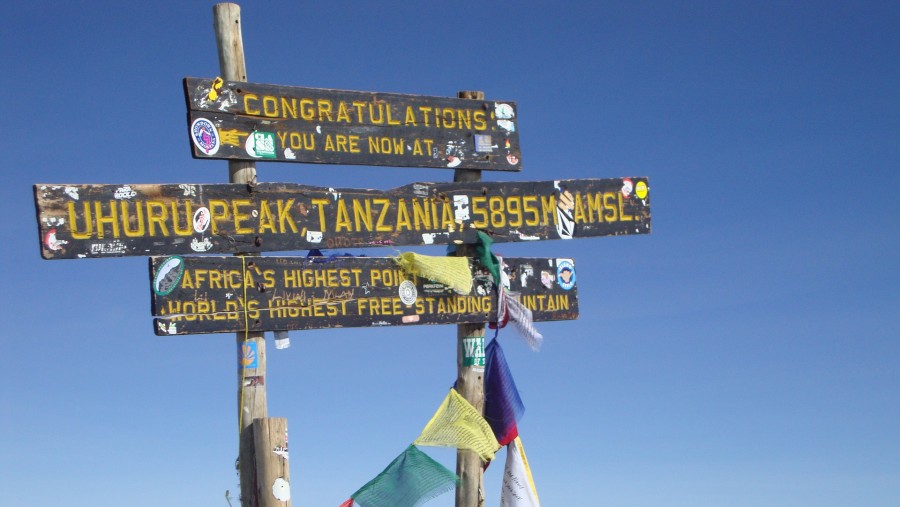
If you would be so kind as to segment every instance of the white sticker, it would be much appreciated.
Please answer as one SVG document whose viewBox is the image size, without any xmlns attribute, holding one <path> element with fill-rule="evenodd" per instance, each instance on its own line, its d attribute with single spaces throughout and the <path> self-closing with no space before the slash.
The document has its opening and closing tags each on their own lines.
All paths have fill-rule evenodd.
<svg viewBox="0 0 900 507">
<path fill-rule="evenodd" d="M 408 306 L 410 306 L 414 304 L 417 298 L 417 289 L 415 285 L 411 280 L 405 280 L 400 283 L 398 291 L 401 302 Z"/>
<path fill-rule="evenodd" d="M 290 500 L 290 486 L 288 482 L 283 478 L 279 477 L 274 482 L 272 488 L 272 493 L 275 498 L 279 501 L 286 502 Z"/>
</svg>

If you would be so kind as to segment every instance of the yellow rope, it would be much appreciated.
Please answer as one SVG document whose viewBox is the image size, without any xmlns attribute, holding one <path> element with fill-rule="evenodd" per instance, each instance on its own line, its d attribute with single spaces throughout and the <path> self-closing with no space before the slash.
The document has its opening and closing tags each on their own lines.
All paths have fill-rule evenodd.
<svg viewBox="0 0 900 507">
<path fill-rule="evenodd" d="M 240 256 L 242 261 L 243 306 L 244 313 L 245 335 L 241 346 L 240 361 L 241 370 L 240 391 L 239 422 L 239 439 L 242 431 L 242 423 L 244 408 L 244 394 L 246 382 L 244 360 L 244 352 L 243 345 L 247 343 L 249 339 L 249 323 L 247 307 L 247 286 L 246 281 L 247 277 L 246 262 L 245 256 Z"/>
</svg>

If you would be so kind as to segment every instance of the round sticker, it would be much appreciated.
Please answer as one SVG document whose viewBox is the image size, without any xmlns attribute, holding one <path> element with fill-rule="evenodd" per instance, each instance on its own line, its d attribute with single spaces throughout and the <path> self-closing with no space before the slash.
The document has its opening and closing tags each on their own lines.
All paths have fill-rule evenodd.
<svg viewBox="0 0 900 507">
<path fill-rule="evenodd" d="M 414 304 L 417 298 L 417 290 L 415 285 L 412 281 L 408 280 L 404 280 L 399 286 L 399 295 L 401 302 L 408 306 Z"/>
<path fill-rule="evenodd" d="M 220 146 L 220 142 L 219 135 L 215 126 L 212 122 L 205 118 L 198 118 L 191 124 L 191 134 L 194 145 L 206 155 L 214 155 L 218 150 Z"/>
<path fill-rule="evenodd" d="M 202 233 L 206 231 L 210 224 L 210 213 L 207 207 L 203 207 L 198 208 L 193 217 L 193 226 L 194 230 L 198 233 Z"/>
<path fill-rule="evenodd" d="M 575 286 L 576 280 L 575 268 L 573 262 L 567 259 L 562 259 L 557 261 L 557 282 L 563 290 L 570 290 Z"/>
<path fill-rule="evenodd" d="M 623 179 L 623 183 L 621 191 L 624 197 L 628 198 L 631 194 L 633 189 L 633 183 L 630 178 Z"/>
<path fill-rule="evenodd" d="M 153 279 L 153 289 L 156 294 L 160 296 L 165 296 L 172 292 L 177 286 L 181 279 L 184 271 L 184 262 L 181 256 L 175 256 L 167 259 L 161 265 Z"/>
<path fill-rule="evenodd" d="M 639 181 L 635 186 L 635 195 L 640 199 L 645 199 L 648 193 L 647 183 L 643 181 Z"/>
</svg>

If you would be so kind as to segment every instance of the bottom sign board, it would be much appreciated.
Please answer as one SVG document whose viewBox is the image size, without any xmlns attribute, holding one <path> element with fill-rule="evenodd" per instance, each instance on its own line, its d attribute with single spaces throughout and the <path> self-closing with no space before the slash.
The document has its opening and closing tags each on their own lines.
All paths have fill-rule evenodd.
<svg viewBox="0 0 900 507">
<path fill-rule="evenodd" d="M 150 258 L 152 310 L 156 335 L 174 335 L 247 331 L 251 332 L 331 328 L 431 324 L 452 324 L 488 322 L 496 319 L 497 298 L 492 278 L 487 269 L 470 259 L 473 283 L 469 294 L 459 294 L 440 283 L 413 275 L 401 269 L 393 258 L 345 257 L 173 257 Z M 578 314 L 575 268 L 572 259 L 502 258 L 504 284 L 508 280 L 510 294 L 533 312 L 533 321 L 574 320 Z"/>
</svg>

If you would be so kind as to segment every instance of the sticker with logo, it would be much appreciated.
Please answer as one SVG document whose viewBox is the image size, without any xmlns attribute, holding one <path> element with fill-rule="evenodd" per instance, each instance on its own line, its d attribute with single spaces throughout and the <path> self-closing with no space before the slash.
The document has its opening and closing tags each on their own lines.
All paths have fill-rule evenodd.
<svg viewBox="0 0 900 507">
<path fill-rule="evenodd" d="M 193 227 L 196 233 L 202 233 L 206 231 L 210 224 L 210 212 L 208 208 L 204 207 L 200 207 L 194 214 L 193 219 Z"/>
<path fill-rule="evenodd" d="M 171 293 L 178 285 L 181 280 L 184 270 L 184 262 L 182 257 L 178 256 L 174 256 L 167 259 L 161 264 L 154 277 L 152 286 L 154 293 L 160 296 L 165 296 Z"/>
<path fill-rule="evenodd" d="M 642 200 L 646 198 L 648 193 L 648 187 L 646 181 L 638 181 L 635 185 L 635 194 L 638 198 Z"/>
<path fill-rule="evenodd" d="M 474 366 L 485 367 L 485 361 L 484 336 L 477 336 L 475 337 L 466 337 L 462 339 L 463 365 L 466 366 Z"/>
<path fill-rule="evenodd" d="M 562 289 L 566 290 L 570 290 L 575 286 L 576 280 L 576 276 L 574 264 L 571 259 L 557 259 L 557 282 Z"/>
<path fill-rule="evenodd" d="M 252 341 L 251 341 L 240 344 L 241 351 L 240 358 L 241 366 L 246 369 L 253 368 L 253 369 L 258 368 L 258 354 L 257 343 Z"/>
<path fill-rule="evenodd" d="M 271 132 L 255 131 L 249 135 L 245 144 L 246 151 L 251 157 L 258 158 L 268 158 L 272 159 L 276 158 L 275 138 L 275 134 Z"/>
<path fill-rule="evenodd" d="M 410 306 L 414 304 L 417 298 L 417 289 L 414 283 L 409 280 L 403 280 L 400 284 L 398 290 L 400 299 L 403 304 Z"/>
<path fill-rule="evenodd" d="M 476 152 L 487 153 L 491 153 L 495 147 L 492 143 L 492 139 L 491 135 L 479 134 L 474 134 L 475 142 L 475 148 Z"/>
<path fill-rule="evenodd" d="M 206 155 L 210 156 L 216 154 L 220 147 L 220 137 L 216 127 L 211 121 L 205 118 L 196 118 L 191 126 L 191 134 L 192 140 L 195 146 Z"/>
</svg>

